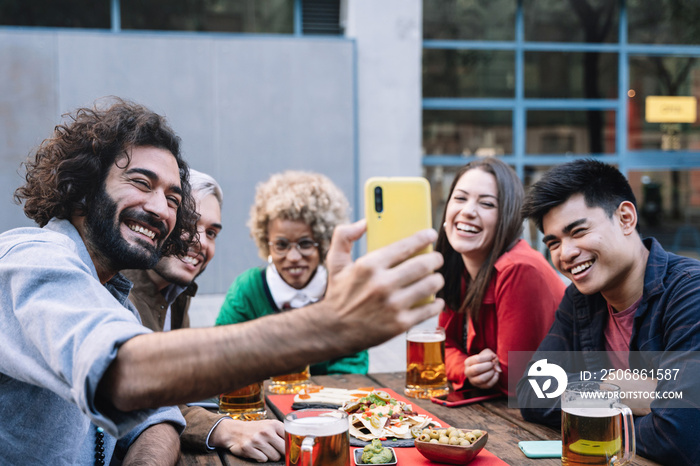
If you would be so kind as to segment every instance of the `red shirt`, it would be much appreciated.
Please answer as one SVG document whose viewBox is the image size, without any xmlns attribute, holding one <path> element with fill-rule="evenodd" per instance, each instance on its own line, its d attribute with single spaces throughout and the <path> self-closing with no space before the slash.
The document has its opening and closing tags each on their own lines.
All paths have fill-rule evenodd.
<svg viewBox="0 0 700 466">
<path fill-rule="evenodd" d="M 464 361 L 468 356 L 477 354 L 487 347 L 497 354 L 502 371 L 497 386 L 503 393 L 508 394 L 508 351 L 535 351 L 553 323 L 555 312 L 567 287 L 557 273 L 539 252 L 532 249 L 525 240 L 520 240 L 512 249 L 501 256 L 495 264 L 496 270 L 483 301 L 480 314 L 480 322 L 476 325 L 470 320 L 465 333 L 465 315 L 447 308 L 440 314 L 439 322 L 446 332 L 446 347 L 445 352 L 447 376 L 457 390 L 467 383 L 464 371 Z M 466 282 L 462 281 L 462 299 L 466 292 Z M 523 374 L 514 374 L 518 379 Z"/>
<path fill-rule="evenodd" d="M 604 332 L 605 348 L 608 352 L 608 356 L 614 368 L 619 369 L 629 369 L 629 347 L 633 328 L 635 313 L 643 298 L 640 297 L 634 304 L 624 311 L 616 312 L 609 303 L 607 305 L 609 316 Z"/>
</svg>

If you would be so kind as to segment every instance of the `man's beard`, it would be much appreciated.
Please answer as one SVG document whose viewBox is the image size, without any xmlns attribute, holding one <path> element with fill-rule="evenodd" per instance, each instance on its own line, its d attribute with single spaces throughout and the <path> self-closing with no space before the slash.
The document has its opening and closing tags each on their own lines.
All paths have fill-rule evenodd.
<svg viewBox="0 0 700 466">
<path fill-rule="evenodd" d="M 156 220 L 146 213 L 132 209 L 126 209 L 117 216 L 117 204 L 106 192 L 103 186 L 89 205 L 86 216 L 86 236 L 103 259 L 107 261 L 109 267 L 116 271 L 127 269 L 148 269 L 154 267 L 158 262 L 161 256 L 162 239 L 158 245 L 154 245 L 145 240 L 138 241 L 139 245 L 131 245 L 123 237 L 120 230 L 120 226 L 124 218 L 133 219 L 150 226 L 153 231 L 157 232 L 160 238 L 164 238 L 166 233 L 164 224 Z"/>
</svg>

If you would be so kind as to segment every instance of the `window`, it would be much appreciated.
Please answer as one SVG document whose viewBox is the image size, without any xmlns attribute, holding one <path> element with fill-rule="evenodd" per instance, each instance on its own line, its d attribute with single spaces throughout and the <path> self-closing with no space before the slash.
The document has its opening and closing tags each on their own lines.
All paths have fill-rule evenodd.
<svg viewBox="0 0 700 466">
<path fill-rule="evenodd" d="M 433 185 L 434 207 L 441 210 L 452 178 L 457 169 L 476 157 L 494 154 L 512 165 L 526 185 L 552 166 L 580 157 L 600 156 L 626 173 L 639 197 L 644 235 L 658 236 L 663 245 L 673 250 L 673 241 L 697 241 L 696 254 L 700 254 L 700 196 L 691 186 L 700 186 L 700 118 L 693 122 L 648 122 L 645 116 L 647 96 L 700 97 L 700 2 L 693 0 L 524 0 L 512 1 L 444 0 L 424 2 L 423 105 L 423 170 Z M 692 231 L 685 227 L 696 230 L 690 239 L 675 234 Z"/>
<path fill-rule="evenodd" d="M 110 28 L 110 0 L 3 0 L 0 4 L 0 25 L 7 26 L 61 27 L 66 28 L 97 28 L 106 29 Z"/>
<path fill-rule="evenodd" d="M 132 29 L 225 32 L 258 33 L 278 33 L 291 34 L 294 29 L 293 12 L 294 0 L 151 0 L 147 1 L 137 0 L 120 0 L 121 4 L 121 29 Z"/>
</svg>

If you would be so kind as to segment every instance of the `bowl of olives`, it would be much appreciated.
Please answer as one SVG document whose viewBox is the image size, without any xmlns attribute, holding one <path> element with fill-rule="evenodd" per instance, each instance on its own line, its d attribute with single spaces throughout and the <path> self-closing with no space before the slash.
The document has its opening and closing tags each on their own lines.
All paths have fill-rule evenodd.
<svg viewBox="0 0 700 466">
<path fill-rule="evenodd" d="M 487 443 L 488 437 L 488 433 L 479 429 L 457 429 L 453 427 L 445 429 L 439 429 L 425 428 L 415 439 L 415 446 L 418 452 L 431 461 L 441 463 L 464 465 L 474 459 Z"/>
</svg>

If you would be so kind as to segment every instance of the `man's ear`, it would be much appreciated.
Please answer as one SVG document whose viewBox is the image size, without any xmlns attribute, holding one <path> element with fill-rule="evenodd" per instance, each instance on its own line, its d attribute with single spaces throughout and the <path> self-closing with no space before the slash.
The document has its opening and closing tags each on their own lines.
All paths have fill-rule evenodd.
<svg viewBox="0 0 700 466">
<path fill-rule="evenodd" d="M 636 209 L 633 203 L 629 201 L 623 201 L 618 207 L 616 213 L 621 227 L 624 234 L 628 235 L 636 231 L 637 221 L 638 223 L 638 217 Z"/>
</svg>

